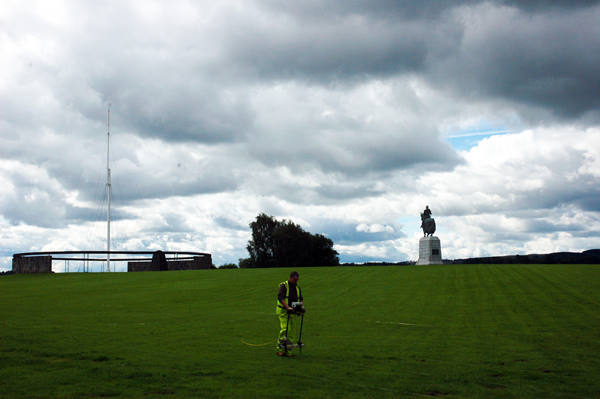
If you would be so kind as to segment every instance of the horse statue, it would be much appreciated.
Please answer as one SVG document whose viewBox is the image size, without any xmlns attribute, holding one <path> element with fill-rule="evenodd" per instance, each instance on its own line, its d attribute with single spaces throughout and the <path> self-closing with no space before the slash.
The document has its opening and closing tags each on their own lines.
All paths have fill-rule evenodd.
<svg viewBox="0 0 600 399">
<path fill-rule="evenodd" d="M 436 227 L 435 220 L 429 215 L 424 214 L 426 213 L 421 213 L 421 218 L 422 222 L 421 226 L 423 230 L 424 234 L 424 237 L 428 236 L 432 236 L 435 232 L 436 231 Z"/>
</svg>

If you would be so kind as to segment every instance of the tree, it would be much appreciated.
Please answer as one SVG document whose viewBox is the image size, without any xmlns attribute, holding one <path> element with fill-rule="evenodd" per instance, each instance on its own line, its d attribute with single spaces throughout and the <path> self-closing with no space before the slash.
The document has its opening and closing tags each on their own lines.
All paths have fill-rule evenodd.
<svg viewBox="0 0 600 399">
<path fill-rule="evenodd" d="M 217 267 L 220 269 L 236 269 L 239 267 L 236 264 L 232 263 L 227 263 Z"/>
<path fill-rule="evenodd" d="M 247 246 L 248 251 L 254 267 L 276 267 L 273 250 L 274 249 L 273 238 L 274 233 L 279 223 L 274 217 L 262 213 L 257 216 L 255 221 L 249 224 L 252 230 L 252 237 Z"/>
<path fill-rule="evenodd" d="M 256 267 L 254 263 L 251 258 L 240 258 L 238 259 L 239 263 L 239 268 L 252 268 Z"/>
<path fill-rule="evenodd" d="M 314 258 L 313 265 L 318 266 L 335 266 L 339 265 L 339 259 L 338 252 L 333 249 L 334 244 L 332 240 L 320 234 L 316 234 L 311 236 L 311 253 Z"/>
<path fill-rule="evenodd" d="M 290 221 L 277 221 L 274 217 L 261 213 L 254 222 L 250 223 L 252 231 L 252 238 L 249 242 L 247 247 L 250 257 L 244 266 L 240 263 L 240 267 L 291 267 L 312 266 L 334 266 L 339 265 L 338 253 L 333 248 L 333 241 L 320 234 L 313 235 L 306 231 L 300 226 Z"/>
<path fill-rule="evenodd" d="M 305 232 L 300 226 L 292 222 L 283 220 L 274 233 L 273 240 L 274 247 L 273 250 L 277 267 L 290 267 L 311 266 L 313 264 L 307 264 L 310 257 L 311 245 L 311 240 L 310 233 Z"/>
</svg>

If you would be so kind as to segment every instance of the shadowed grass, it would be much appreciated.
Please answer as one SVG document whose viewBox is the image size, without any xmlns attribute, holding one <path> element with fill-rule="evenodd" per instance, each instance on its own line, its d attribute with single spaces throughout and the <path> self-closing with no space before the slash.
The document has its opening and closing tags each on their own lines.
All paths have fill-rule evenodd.
<svg viewBox="0 0 600 399">
<path fill-rule="evenodd" d="M 0 397 L 282 397 L 282 386 L 287 388 L 284 398 L 441 396 L 449 398 L 598 397 L 600 366 L 600 267 L 593 265 L 443 265 L 420 267 L 347 267 L 298 269 L 308 311 L 304 320 L 303 341 L 307 344 L 300 357 L 280 358 L 274 355 L 279 323 L 274 313 L 277 285 L 289 275 L 288 269 L 218 270 L 145 273 L 13 275 L 0 278 Z"/>
</svg>

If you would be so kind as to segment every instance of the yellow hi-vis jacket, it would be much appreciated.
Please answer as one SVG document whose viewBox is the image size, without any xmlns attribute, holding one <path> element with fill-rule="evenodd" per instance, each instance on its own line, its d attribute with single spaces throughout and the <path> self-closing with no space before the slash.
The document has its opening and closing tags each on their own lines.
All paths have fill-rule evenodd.
<svg viewBox="0 0 600 399">
<path fill-rule="evenodd" d="M 287 313 L 287 309 L 281 304 L 279 300 L 277 300 L 277 304 L 276 313 L 281 316 L 288 314 Z M 289 281 L 287 280 L 282 283 L 278 285 L 281 286 L 281 284 L 285 284 L 286 288 L 286 295 L 285 300 L 287 304 L 291 307 L 291 305 L 289 302 Z M 297 297 L 299 301 L 300 295 L 300 287 L 296 284 Z"/>
</svg>

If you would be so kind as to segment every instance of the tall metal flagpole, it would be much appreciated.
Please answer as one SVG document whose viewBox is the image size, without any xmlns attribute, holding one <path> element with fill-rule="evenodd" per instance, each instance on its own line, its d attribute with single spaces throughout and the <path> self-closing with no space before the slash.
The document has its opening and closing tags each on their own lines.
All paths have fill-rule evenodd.
<svg viewBox="0 0 600 399">
<path fill-rule="evenodd" d="M 108 131 L 107 135 L 108 139 L 107 152 L 107 202 L 108 206 L 107 217 L 107 272 L 110 272 L 110 219 L 111 197 L 111 173 L 109 165 L 110 143 L 110 108 L 111 104 L 109 104 L 108 111 Z"/>
</svg>

